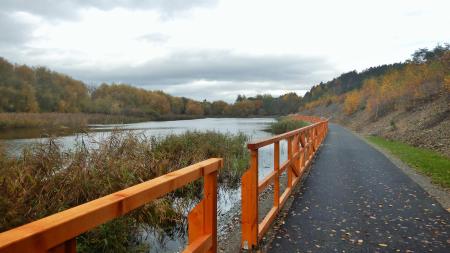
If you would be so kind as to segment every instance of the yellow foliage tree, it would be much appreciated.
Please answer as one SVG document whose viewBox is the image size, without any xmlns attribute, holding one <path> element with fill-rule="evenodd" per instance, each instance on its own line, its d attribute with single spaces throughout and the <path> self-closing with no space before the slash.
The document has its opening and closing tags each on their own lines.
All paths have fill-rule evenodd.
<svg viewBox="0 0 450 253">
<path fill-rule="evenodd" d="M 356 91 L 349 92 L 346 97 L 344 103 L 344 112 L 346 115 L 350 115 L 357 111 L 359 108 L 361 101 L 361 95 L 359 91 L 358 90 L 354 90 Z"/>
<path fill-rule="evenodd" d="M 192 115 L 203 115 L 204 113 L 204 111 L 200 103 L 196 101 L 189 100 L 186 105 L 186 113 Z"/>
</svg>

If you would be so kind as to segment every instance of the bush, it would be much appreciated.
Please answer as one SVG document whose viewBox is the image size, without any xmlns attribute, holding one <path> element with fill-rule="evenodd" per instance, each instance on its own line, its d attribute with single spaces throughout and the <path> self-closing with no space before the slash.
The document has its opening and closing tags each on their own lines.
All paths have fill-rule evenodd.
<svg viewBox="0 0 450 253">
<path fill-rule="evenodd" d="M 300 120 L 294 119 L 288 116 L 284 117 L 277 118 L 277 122 L 272 123 L 270 127 L 272 133 L 275 134 L 281 134 L 290 131 L 309 125 L 309 123 Z"/>
</svg>

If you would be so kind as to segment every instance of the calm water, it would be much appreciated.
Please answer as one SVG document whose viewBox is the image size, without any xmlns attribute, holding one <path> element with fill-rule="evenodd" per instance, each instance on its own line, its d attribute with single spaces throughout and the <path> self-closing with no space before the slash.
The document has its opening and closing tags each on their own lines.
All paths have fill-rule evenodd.
<svg viewBox="0 0 450 253">
<path fill-rule="evenodd" d="M 95 139 L 101 139 L 108 136 L 113 129 L 122 129 L 138 133 L 142 133 L 148 136 L 158 136 L 162 137 L 171 134 L 179 134 L 190 130 L 205 131 L 215 131 L 225 133 L 236 133 L 241 132 L 253 139 L 263 138 L 271 135 L 263 130 L 275 119 L 269 118 L 206 118 L 203 119 L 171 121 L 149 122 L 145 122 L 129 124 L 95 125 L 90 125 L 91 135 Z M 11 152 L 16 153 L 29 144 L 46 140 L 45 134 L 37 129 L 18 129 L 0 133 L 0 137 Z M 76 143 L 80 141 L 81 136 L 67 130 L 65 131 L 51 132 L 52 135 L 59 136 L 58 140 L 62 143 L 64 147 L 69 148 L 73 147 Z"/>
<path fill-rule="evenodd" d="M 137 133 L 141 133 L 150 136 L 156 136 L 163 137 L 170 134 L 179 134 L 188 131 L 215 131 L 225 133 L 244 133 L 252 140 L 264 138 L 271 136 L 271 134 L 264 131 L 274 119 L 270 118 L 207 118 L 203 119 L 174 121 L 150 122 L 146 122 L 129 124 L 111 125 L 94 125 L 90 126 L 91 133 L 90 134 L 94 139 L 99 140 L 108 136 L 112 130 L 119 128 Z M 30 144 L 46 140 L 46 138 L 35 138 L 43 134 L 35 130 L 32 132 L 25 130 L 0 134 L 0 140 L 3 139 L 11 153 L 19 154 L 24 147 Z M 177 252 L 184 248 L 187 239 L 182 236 L 177 238 L 170 238 L 162 236 L 156 232 L 150 234 L 148 231 L 143 234 L 145 240 L 150 243 L 152 252 Z M 219 189 L 218 218 L 219 234 L 221 234 L 221 227 L 227 222 L 223 217 L 227 217 L 227 213 L 240 201 L 240 189 Z M 268 146 L 259 150 L 259 176 L 261 180 L 273 170 L 273 146 Z M 83 135 L 79 135 L 65 131 L 67 132 L 51 133 L 54 135 L 64 135 L 57 138 L 58 140 L 65 148 L 69 149 L 74 146 L 77 142 L 80 142 Z M 280 158 L 281 162 L 285 161 L 287 157 L 286 152 L 287 148 L 285 143 L 280 143 Z"/>
</svg>

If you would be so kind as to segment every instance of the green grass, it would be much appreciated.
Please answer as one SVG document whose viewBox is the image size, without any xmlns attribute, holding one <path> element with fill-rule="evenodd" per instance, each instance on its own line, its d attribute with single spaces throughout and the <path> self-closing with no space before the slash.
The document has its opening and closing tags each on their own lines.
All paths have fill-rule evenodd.
<svg viewBox="0 0 450 253">
<path fill-rule="evenodd" d="M 374 136 L 368 136 L 367 140 L 387 150 L 394 155 L 410 166 L 428 176 L 431 178 L 432 182 L 440 185 L 446 188 L 450 188 L 450 159 L 434 151 L 421 148 L 414 147 L 407 144 L 396 141 L 387 140 L 383 138 Z"/>
<path fill-rule="evenodd" d="M 281 117 L 277 119 L 277 121 L 271 124 L 269 129 L 267 130 L 275 134 L 280 134 L 297 129 L 309 125 L 309 123 L 301 120 L 294 119 L 288 116 L 284 116 L 286 117 Z"/>
</svg>

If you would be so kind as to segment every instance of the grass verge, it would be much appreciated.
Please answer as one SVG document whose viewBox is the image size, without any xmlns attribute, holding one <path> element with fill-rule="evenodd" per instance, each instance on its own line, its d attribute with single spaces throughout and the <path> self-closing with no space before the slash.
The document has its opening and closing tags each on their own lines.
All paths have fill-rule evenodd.
<svg viewBox="0 0 450 253">
<path fill-rule="evenodd" d="M 430 177 L 433 183 L 440 185 L 446 188 L 450 188 L 450 159 L 447 158 L 434 151 L 426 149 L 414 147 L 404 143 L 388 140 L 381 137 L 373 136 L 369 136 L 365 138 L 372 143 L 385 149 L 416 170 Z"/>
</svg>

